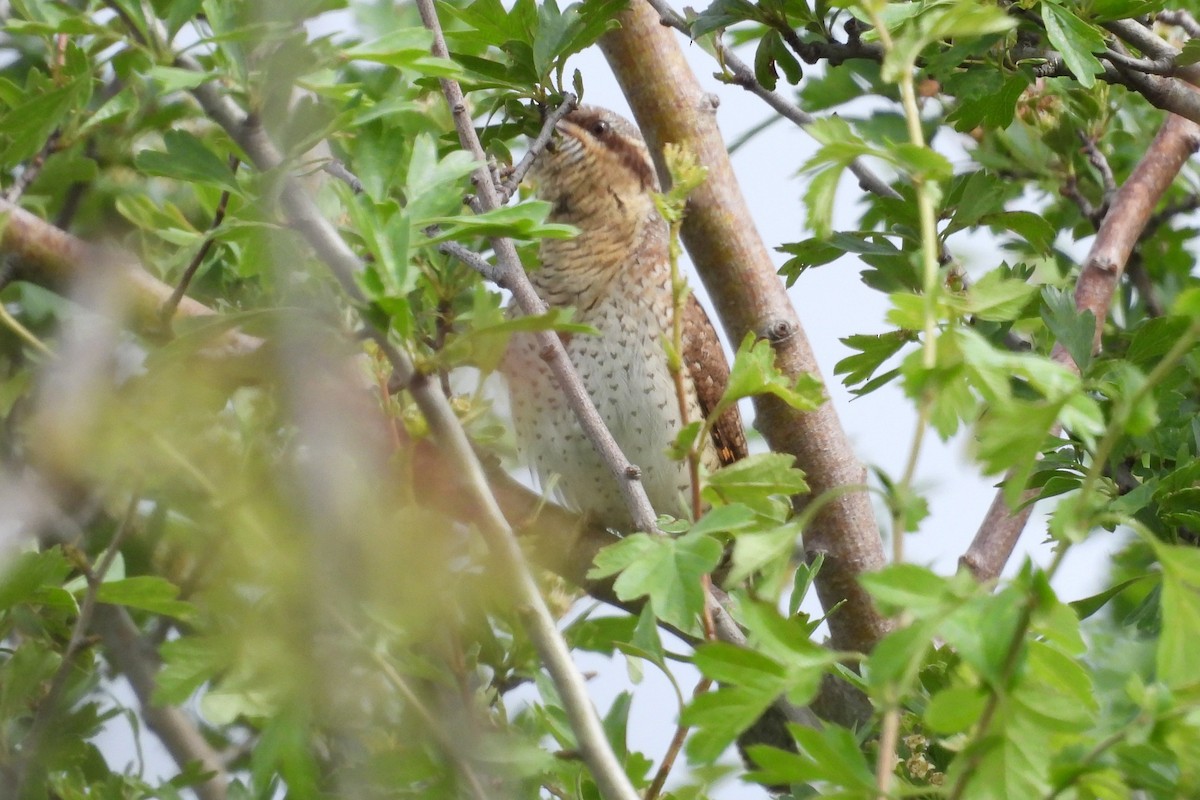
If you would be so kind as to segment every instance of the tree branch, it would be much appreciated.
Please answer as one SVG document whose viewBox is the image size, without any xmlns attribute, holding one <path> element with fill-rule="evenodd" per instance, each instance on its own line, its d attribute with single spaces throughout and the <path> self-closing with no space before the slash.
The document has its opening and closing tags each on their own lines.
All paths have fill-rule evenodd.
<svg viewBox="0 0 1200 800">
<path fill-rule="evenodd" d="M 665 142 L 678 142 L 690 149 L 709 170 L 708 179 L 691 195 L 682 237 L 708 288 L 730 338 L 739 342 L 748 331 L 773 343 L 779 367 L 788 375 L 820 374 L 814 355 L 742 197 L 714 119 L 712 103 L 687 66 L 674 34 L 662 26 L 659 15 L 647 2 L 636 2 L 618 17 L 622 26 L 604 35 L 599 43 L 616 75 L 658 161 L 660 177 L 666 174 L 658 154 Z M 881 568 L 885 562 L 876 522 L 866 493 L 850 492 L 825 505 L 803 537 L 808 557 L 825 554 L 825 562 L 815 581 L 824 608 L 843 604 L 829 619 L 834 649 L 866 652 L 891 628 L 858 582 L 858 575 Z M 813 497 L 842 486 L 864 484 L 865 471 L 852 452 L 832 405 L 827 402 L 814 412 L 799 413 L 772 397 L 757 397 L 757 425 L 775 451 L 793 454 L 808 477 Z M 812 498 L 797 498 L 800 508 Z"/>
<path fill-rule="evenodd" d="M 1145 154 L 1116 194 L 1087 257 L 1082 265 L 1075 292 L 1075 305 L 1080 312 L 1091 311 L 1096 320 L 1092 351 L 1099 351 L 1105 321 L 1118 282 L 1133 249 L 1151 218 L 1155 207 L 1190 156 L 1200 148 L 1200 125 L 1172 114 L 1167 119 Z M 960 558 L 960 566 L 967 568 L 982 582 L 996 579 L 1007 562 L 1031 513 L 1036 491 L 1026 490 L 1017 511 L 1011 511 L 998 492 L 967 552 Z M 1078 367 L 1061 343 L 1055 345 L 1051 358 L 1078 372 Z M 1048 434 L 1057 434 L 1057 427 Z"/>
<path fill-rule="evenodd" d="M 138 329 L 153 336 L 161 332 L 160 310 L 172 295 L 173 289 L 152 276 L 128 253 L 96 246 L 79 239 L 0 197 L 0 215 L 6 219 L 0 234 L 0 250 L 17 258 L 29 279 L 54 288 L 69 285 L 83 276 L 84 269 L 107 271 L 122 283 L 132 323 Z M 261 354 L 262 340 L 236 331 L 226 331 L 214 336 L 210 344 L 199 352 L 202 357 L 237 368 L 237 374 L 251 383 L 260 372 L 256 358 Z M 171 319 L 195 318 L 215 315 L 212 310 L 191 298 L 185 296 L 180 298 Z"/>
<path fill-rule="evenodd" d="M 752 69 L 734 53 L 724 45 L 723 37 L 715 32 L 713 41 L 719 55 L 719 60 L 733 77 L 731 82 L 759 97 L 778 113 L 802 129 L 815 122 L 817 118 L 809 114 L 777 93 L 766 89 L 756 78 Z M 900 195 L 878 176 L 858 157 L 849 164 L 849 170 L 859 181 L 860 188 L 882 197 L 899 199 Z M 691 28 L 688 22 L 671 8 L 664 0 L 646 0 L 660 17 L 662 24 L 670 26 L 691 38 Z M 856 52 L 846 58 L 862 58 L 870 56 Z M 717 73 L 718 79 L 729 80 L 723 73 Z M 876 61 L 883 57 L 872 49 Z M 830 58 L 830 63 L 841 63 Z"/>
<path fill-rule="evenodd" d="M 554 134 L 556 126 L 567 114 L 577 106 L 577 97 L 568 93 L 560 105 L 546 116 L 538 136 L 531 142 L 527 151 L 521 160 L 511 171 L 498 188 L 498 204 L 503 205 L 508 201 L 542 152 Z"/>
<path fill-rule="evenodd" d="M 221 757 L 209 744 L 192 719 L 181 710 L 173 706 L 158 706 L 153 701 L 158 669 L 158 657 L 154 647 L 144 639 L 127 611 L 119 606 L 100 606 L 96 612 L 94 624 L 102 637 L 107 655 L 129 681 L 141 705 L 142 717 L 162 742 L 174 761 L 181 767 L 198 761 L 204 771 L 213 775 L 193 788 L 200 800 L 226 800 L 228 779 Z"/>
</svg>

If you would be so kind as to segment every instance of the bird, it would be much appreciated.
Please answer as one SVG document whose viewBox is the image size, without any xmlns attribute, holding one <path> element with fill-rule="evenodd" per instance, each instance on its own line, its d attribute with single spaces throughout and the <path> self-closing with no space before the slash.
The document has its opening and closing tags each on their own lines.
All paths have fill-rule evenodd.
<svg viewBox="0 0 1200 800">
<path fill-rule="evenodd" d="M 549 221 L 574 225 L 580 232 L 572 238 L 542 240 L 539 265 L 529 275 L 537 294 L 551 308 L 574 308 L 573 321 L 591 326 L 598 333 L 559 333 L 567 354 L 601 416 L 628 460 L 639 468 L 644 488 L 656 513 L 686 520 L 691 516 L 691 481 L 688 463 L 670 458 L 669 447 L 685 423 L 663 341 L 670 341 L 674 317 L 668 225 L 656 208 L 653 195 L 661 189 L 646 143 L 635 125 L 611 110 L 581 104 L 556 124 L 554 134 L 528 174 L 536 195 L 550 204 Z M 508 383 L 516 443 L 543 486 L 551 486 L 563 504 L 610 529 L 630 534 L 635 528 L 616 479 L 595 451 L 561 392 L 533 336 L 514 334 L 500 367 Z M 697 298 L 689 292 L 682 308 L 682 377 L 688 422 L 703 420 L 713 410 L 728 384 L 729 366 L 713 325 Z M 722 414 L 700 452 L 702 466 L 709 472 L 746 456 L 746 437 L 736 405 Z"/>
</svg>

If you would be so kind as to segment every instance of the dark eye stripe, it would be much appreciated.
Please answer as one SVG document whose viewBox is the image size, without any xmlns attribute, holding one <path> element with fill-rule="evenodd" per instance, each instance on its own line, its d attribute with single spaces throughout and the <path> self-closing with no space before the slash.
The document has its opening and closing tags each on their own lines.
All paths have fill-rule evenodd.
<svg viewBox="0 0 1200 800">
<path fill-rule="evenodd" d="M 600 114 L 589 109 L 579 109 L 567 116 L 567 120 L 587 132 L 593 140 L 611 150 L 625 167 L 638 176 L 643 187 L 648 189 L 656 186 L 655 176 L 652 165 L 648 162 L 645 152 L 625 134 L 619 133 L 613 129 L 613 125 Z"/>
</svg>

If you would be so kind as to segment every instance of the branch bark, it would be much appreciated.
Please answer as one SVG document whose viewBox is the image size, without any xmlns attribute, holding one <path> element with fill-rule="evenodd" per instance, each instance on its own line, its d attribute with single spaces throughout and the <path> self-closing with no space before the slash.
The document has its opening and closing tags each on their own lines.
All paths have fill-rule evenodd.
<svg viewBox="0 0 1200 800">
<path fill-rule="evenodd" d="M 110 271 L 123 285 L 128 303 L 127 311 L 135 328 L 150 335 L 159 335 L 162 330 L 161 310 L 172 297 L 173 289 L 152 276 L 129 254 L 110 248 L 96 246 L 75 237 L 5 199 L 0 198 L 0 217 L 5 218 L 0 230 L 0 250 L 17 258 L 36 281 L 52 287 L 68 286 L 82 277 L 84 269 Z M 213 337 L 212 343 L 201 351 L 201 356 L 233 366 L 242 364 L 237 373 L 251 382 L 258 371 L 253 357 L 260 354 L 263 341 L 236 331 L 227 331 Z M 180 298 L 171 316 L 171 320 L 215 316 L 213 311 L 192 298 L 184 296 Z"/>
<path fill-rule="evenodd" d="M 153 701 L 158 669 L 158 657 L 154 647 L 145 640 L 126 610 L 117 606 L 102 605 L 97 609 L 93 625 L 100 633 L 108 656 L 129 681 L 141 705 L 142 716 L 180 767 L 193 762 L 199 762 L 204 771 L 214 774 L 194 788 L 200 800 L 226 800 L 229 779 L 220 756 L 209 744 L 192 719 L 175 706 L 157 706 Z"/>
<path fill-rule="evenodd" d="M 599 43 L 627 97 L 653 153 L 659 154 L 665 142 L 684 143 L 709 169 L 708 179 L 691 195 L 682 237 L 712 297 L 725 329 L 735 342 L 749 332 L 772 341 L 778 366 L 788 375 L 820 374 L 813 352 L 740 192 L 714 117 L 714 99 L 705 94 L 685 61 L 674 32 L 664 27 L 649 4 L 638 0 L 618 17 L 621 27 L 606 34 Z M 824 609 L 843 604 L 828 620 L 835 649 L 867 652 L 890 628 L 857 580 L 859 575 L 881 568 L 885 562 L 877 525 L 866 493 L 848 492 L 825 506 L 803 538 L 808 558 L 824 553 L 825 562 L 815 582 Z M 833 406 L 827 402 L 814 412 L 800 413 L 771 397 L 756 398 L 757 426 L 775 451 L 793 454 L 812 486 L 812 497 L 848 485 L 863 485 L 866 472 L 853 453 Z M 659 158 L 660 178 L 667 175 Z M 797 498 L 799 508 L 810 499 Z"/>
<path fill-rule="evenodd" d="M 1090 311 L 1095 315 L 1094 352 L 1099 350 L 1105 321 L 1120 278 L 1131 254 L 1152 216 L 1154 209 L 1190 156 L 1200 148 L 1200 125 L 1172 114 L 1167 119 L 1146 153 L 1116 194 L 1081 269 L 1074 296 L 1076 308 L 1081 312 Z M 1032 511 L 1037 491 L 1025 491 L 1017 511 L 1012 511 L 998 492 L 960 564 L 981 581 L 996 580 L 1010 557 Z M 1062 344 L 1056 344 L 1052 352 L 1053 359 L 1078 373 L 1079 369 Z M 1048 435 L 1057 435 L 1057 425 Z"/>
</svg>

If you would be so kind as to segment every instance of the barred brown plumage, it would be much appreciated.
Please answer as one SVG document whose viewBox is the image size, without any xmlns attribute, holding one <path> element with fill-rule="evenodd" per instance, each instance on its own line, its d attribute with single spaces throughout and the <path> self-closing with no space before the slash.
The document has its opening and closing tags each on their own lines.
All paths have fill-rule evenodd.
<svg viewBox="0 0 1200 800">
<path fill-rule="evenodd" d="M 668 447 L 683 425 L 680 404 L 663 345 L 672 330 L 673 309 L 667 226 L 652 201 L 659 184 L 646 146 L 636 126 L 613 112 L 582 105 L 558 124 L 558 134 L 530 172 L 538 195 L 552 204 L 551 221 L 573 224 L 581 231 L 574 239 L 545 239 L 541 246 L 542 266 L 530 275 L 535 288 L 549 306 L 575 307 L 575 321 L 593 326 L 600 334 L 563 337 L 567 352 L 604 420 L 628 458 L 641 468 L 646 491 L 656 511 L 678 517 L 690 517 L 690 479 L 687 464 L 669 458 Z M 557 478 L 556 489 L 566 504 L 615 529 L 628 531 L 633 525 L 614 480 L 582 432 L 531 337 L 518 335 L 512 340 L 503 367 L 509 384 L 517 442 L 543 482 Z M 689 421 L 701 420 L 714 408 L 727 384 L 729 369 L 714 329 L 698 300 L 689 296 L 682 319 L 685 404 Z M 746 440 L 736 407 L 722 415 L 702 453 L 702 465 L 710 471 L 746 455 Z"/>
</svg>

